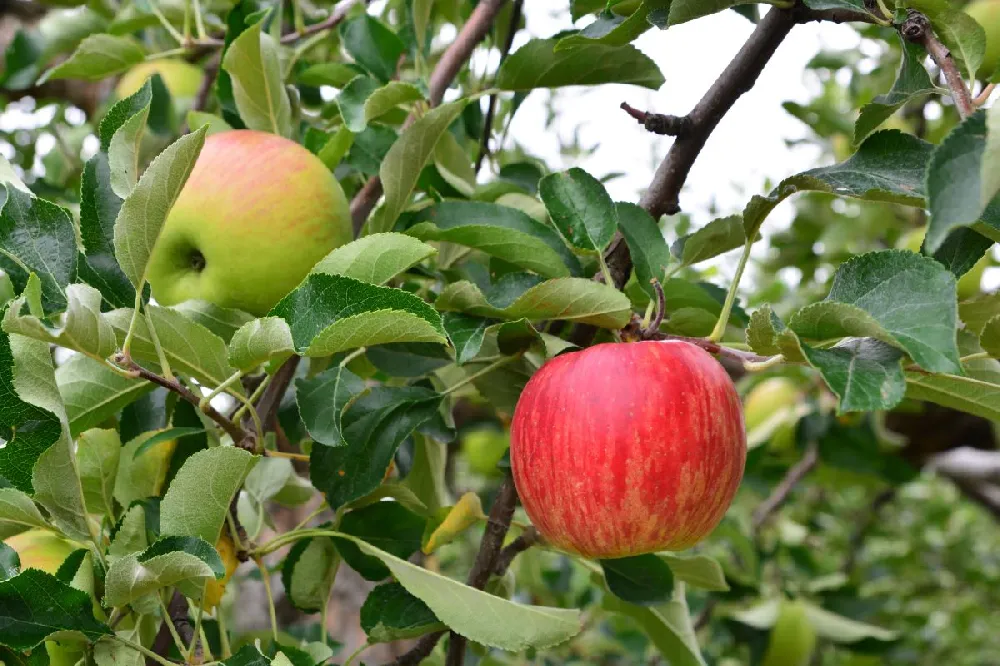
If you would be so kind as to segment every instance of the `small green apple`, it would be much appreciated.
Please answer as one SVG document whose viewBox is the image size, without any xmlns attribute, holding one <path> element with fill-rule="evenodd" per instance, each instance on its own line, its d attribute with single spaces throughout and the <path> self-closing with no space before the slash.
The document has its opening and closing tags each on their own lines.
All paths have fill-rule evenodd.
<svg viewBox="0 0 1000 666">
<path fill-rule="evenodd" d="M 140 89 L 148 77 L 158 73 L 162 78 L 164 83 L 172 98 L 176 100 L 192 100 L 196 97 L 201 85 L 203 77 L 202 70 L 196 66 L 181 60 L 171 59 L 165 59 L 141 63 L 133 67 L 120 78 L 115 89 L 116 96 L 120 99 L 130 96 Z"/>
<path fill-rule="evenodd" d="M 967 6 L 964 11 L 974 18 L 986 31 L 986 50 L 983 62 L 976 75 L 984 79 L 995 73 L 1000 66 L 1000 0 L 977 0 Z"/>
<path fill-rule="evenodd" d="M 808 666 L 817 644 L 817 634 L 803 604 L 798 601 L 784 600 L 781 604 L 779 614 L 772 629 L 767 649 L 762 662 L 762 666 Z"/>
<path fill-rule="evenodd" d="M 471 470 L 478 474 L 489 477 L 501 475 L 497 465 L 509 447 L 510 439 L 508 434 L 494 429 L 473 430 L 463 436 L 461 446 L 462 450 Z"/>
<path fill-rule="evenodd" d="M 988 252 L 968 271 L 958 280 L 957 291 L 959 300 L 965 300 L 980 294 L 982 279 L 986 269 L 990 266 L 992 260 Z M 910 230 L 900 238 L 896 246 L 902 249 L 906 249 L 913 252 L 919 252 L 922 246 L 926 232 L 926 227 Z M 1000 14 L 997 19 L 1000 20 Z"/>
<path fill-rule="evenodd" d="M 336 178 L 317 157 L 295 142 L 275 135 L 251 130 L 236 130 L 209 135 L 187 182 L 169 214 L 149 260 L 148 276 L 154 298 L 162 305 L 171 305 L 195 298 L 261 316 L 303 280 L 313 266 L 331 250 L 352 240 L 352 225 L 347 200 Z"/>
<path fill-rule="evenodd" d="M 35 528 L 5 539 L 6 544 L 18 553 L 21 571 L 31 568 L 39 569 L 54 575 L 67 557 L 83 545 L 67 540 L 55 533 L 45 529 Z"/>
<path fill-rule="evenodd" d="M 790 418 L 794 411 L 790 409 L 800 400 L 800 393 L 794 381 L 784 377 L 771 377 L 759 383 L 747 394 L 744 404 L 744 419 L 747 432 L 751 433 L 758 428 L 770 428 L 770 434 L 767 438 L 775 450 L 788 450 L 794 446 L 796 423 Z M 779 412 L 786 414 L 789 418 L 778 417 Z M 776 417 L 779 423 L 771 423 Z"/>
</svg>

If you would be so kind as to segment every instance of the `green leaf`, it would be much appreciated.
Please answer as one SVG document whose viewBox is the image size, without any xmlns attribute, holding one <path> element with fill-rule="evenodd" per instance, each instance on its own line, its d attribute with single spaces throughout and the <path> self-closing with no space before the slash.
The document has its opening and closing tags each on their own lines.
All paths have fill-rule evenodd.
<svg viewBox="0 0 1000 666">
<path fill-rule="evenodd" d="M 906 398 L 923 400 L 995 421 L 1000 419 L 1000 385 L 968 377 L 944 374 L 929 375 L 924 373 L 906 372 L 907 387 Z"/>
<path fill-rule="evenodd" d="M 980 335 L 980 343 L 984 350 L 995 358 L 1000 358 L 1000 314 L 989 320 Z"/>
<path fill-rule="evenodd" d="M 950 232 L 937 251 L 932 254 L 933 258 L 943 265 L 958 278 L 970 271 L 993 246 L 994 241 L 975 230 L 971 228 L 961 227 Z"/>
<path fill-rule="evenodd" d="M 665 561 L 653 554 L 600 561 L 608 587 L 613 594 L 627 602 L 640 605 L 650 605 L 670 600 L 674 586 L 674 577 L 671 569 Z"/>
<path fill-rule="evenodd" d="M 211 543 L 198 539 L 183 539 L 167 538 L 161 539 L 141 552 L 125 555 L 113 561 L 106 574 L 104 603 L 108 606 L 120 606 L 131 603 L 146 595 L 170 586 L 186 583 L 199 592 L 206 581 L 218 578 L 224 570 L 219 555 L 211 545 L 216 537 Z"/>
<path fill-rule="evenodd" d="M 546 277 L 567 277 L 572 274 L 577 275 L 581 272 L 579 262 L 555 232 L 548 226 L 535 220 L 517 209 L 490 203 L 469 201 L 447 201 L 422 209 L 413 218 L 413 224 L 405 232 L 422 240 L 451 242 L 476 249 L 525 269 Z"/>
<path fill-rule="evenodd" d="M 726 591 L 730 589 L 721 566 L 718 561 L 711 557 L 704 555 L 679 555 L 671 553 L 659 553 L 657 556 L 668 564 L 675 578 L 680 581 L 707 591 Z"/>
<path fill-rule="evenodd" d="M 47 523 L 29 496 L 23 492 L 14 488 L 0 488 L 0 541 L 30 529 L 48 527 Z"/>
<path fill-rule="evenodd" d="M 467 280 L 450 284 L 442 291 L 435 304 L 438 310 L 464 312 L 478 316 L 512 320 L 524 318 L 533 321 L 548 319 L 563 319 L 608 328 L 619 329 L 627 324 L 631 316 L 631 306 L 626 296 L 612 287 L 588 279 L 571 277 L 554 279 L 542 282 L 526 290 L 509 303 L 497 298 L 489 300 L 477 286 Z"/>
<path fill-rule="evenodd" d="M 428 390 L 414 387 L 398 388 L 381 387 L 374 389 L 354 403 L 345 415 L 347 421 L 343 435 L 348 446 L 314 446 L 311 453 L 310 477 L 315 487 L 326 494 L 328 503 L 335 508 L 366 495 L 380 485 L 397 448 L 411 432 L 433 418 L 438 411 L 442 396 Z"/>
<path fill-rule="evenodd" d="M 61 311 L 66 305 L 65 287 L 74 280 L 77 269 L 78 250 L 72 217 L 66 209 L 10 186 L 0 186 L 0 266 L 8 275 L 18 292 L 23 291 L 27 284 L 30 273 L 35 273 L 41 281 L 43 306 L 48 313 Z"/>
<path fill-rule="evenodd" d="M 206 301 L 196 300 L 187 300 L 170 308 L 174 310 L 209 330 L 228 344 L 239 329 L 249 322 L 254 320 L 254 316 L 239 310 L 220 307 Z"/>
<path fill-rule="evenodd" d="M 855 124 L 854 140 L 857 145 L 863 141 L 907 102 L 920 99 L 935 91 L 935 87 L 922 62 L 925 55 L 919 45 L 908 41 L 900 35 L 899 38 L 902 44 L 902 57 L 899 71 L 891 90 L 886 94 L 877 96 L 868 104 L 863 107 Z"/>
<path fill-rule="evenodd" d="M 360 624 L 371 642 L 389 642 L 411 639 L 446 628 L 427 605 L 411 594 L 399 583 L 390 582 L 375 587 L 368 595 L 360 612 Z"/>
<path fill-rule="evenodd" d="M 968 330 L 978 335 L 982 332 L 989 320 L 1000 314 L 1000 292 L 982 294 L 959 304 L 959 310 L 960 318 Z"/>
<path fill-rule="evenodd" d="M 430 158 L 439 140 L 447 129 L 458 117 L 469 103 L 469 99 L 465 98 L 443 105 L 430 110 L 403 132 L 392 145 L 379 167 L 379 174 L 384 189 L 385 199 L 383 204 L 369 221 L 367 230 L 368 234 L 390 231 L 406 205 L 424 166 Z"/>
<path fill-rule="evenodd" d="M 161 493 L 164 478 L 171 462 L 169 454 L 171 445 L 166 442 L 159 442 L 160 455 L 150 455 L 136 456 L 136 452 L 150 439 L 158 436 L 164 429 L 157 429 L 142 434 L 127 442 L 120 453 L 118 472 L 115 484 L 114 496 L 120 505 L 128 508 L 133 502 L 152 497 L 158 497 Z"/>
<path fill-rule="evenodd" d="M 5 543 L 0 543 L 0 582 L 8 580 L 18 574 L 20 570 L 20 559 L 18 553 L 10 546 Z"/>
<path fill-rule="evenodd" d="M 493 320 L 450 312 L 442 318 L 443 326 L 455 349 L 456 364 L 461 365 L 473 359 L 478 354 L 484 340 L 486 329 L 495 323 Z"/>
<path fill-rule="evenodd" d="M 928 209 L 930 213 L 930 219 L 924 243 L 927 250 L 932 252 L 938 249 L 953 228 L 969 226 L 980 220 L 992 200 L 997 199 L 996 207 L 1000 208 L 1000 198 L 997 191 L 985 191 L 983 177 L 983 159 L 987 144 L 987 129 L 985 112 L 980 111 L 967 118 L 958 126 L 950 132 L 933 154 L 927 168 Z"/>
<path fill-rule="evenodd" d="M 4 628 L 0 636 L 0 643 L 19 651 L 26 651 L 35 648 L 51 635 L 64 632 L 78 632 L 91 641 L 112 633 L 108 627 L 94 618 L 91 596 L 38 569 L 28 569 L 21 573 L 0 583 L 0 627 Z"/>
<path fill-rule="evenodd" d="M 291 105 L 282 80 L 279 46 L 273 37 L 262 31 L 263 24 L 262 20 L 248 27 L 231 43 L 222 60 L 222 67 L 231 77 L 233 94 L 240 117 L 249 129 L 264 131 L 290 138 L 292 132 L 292 118 Z"/>
<path fill-rule="evenodd" d="M 451 132 L 445 132 L 434 148 L 433 163 L 438 173 L 443 179 L 463 196 L 472 197 L 476 187 L 476 171 L 467 150 Z"/>
<path fill-rule="evenodd" d="M 81 79 L 91 81 L 97 81 L 112 75 L 121 73 L 144 60 L 146 55 L 141 46 L 131 38 L 106 34 L 95 34 L 87 37 L 79 44 L 69 58 L 44 74 L 39 81 L 62 79 Z"/>
<path fill-rule="evenodd" d="M 346 127 L 342 126 L 331 136 L 327 140 L 317 154 L 320 159 L 331 171 L 335 171 L 354 143 L 354 139 L 355 135 Z"/>
<path fill-rule="evenodd" d="M 315 537 L 297 541 L 290 550 L 282 566 L 282 581 L 289 599 L 294 607 L 303 612 L 314 613 L 321 611 L 329 601 L 329 593 L 336 575 L 339 557 L 332 539 L 328 537 Z"/>
<path fill-rule="evenodd" d="M 204 142 L 205 130 L 200 129 L 178 139 L 157 156 L 143 174 L 138 183 L 122 204 L 114 226 L 114 241 L 115 255 L 124 273 L 137 289 L 141 289 L 145 281 L 145 272 L 154 245 L 170 210 L 179 195 L 191 172 Z"/>
<path fill-rule="evenodd" d="M 671 249 L 672 254 L 681 260 L 682 265 L 689 266 L 714 257 L 745 245 L 747 238 L 744 229 L 742 216 L 737 215 L 716 219 L 694 232 L 678 239 L 673 245 Z"/>
<path fill-rule="evenodd" d="M 186 113 L 187 126 L 193 128 L 208 125 L 206 132 L 206 136 L 210 136 L 214 134 L 229 131 L 233 129 L 224 119 L 219 116 L 201 111 L 191 110 Z"/>
<path fill-rule="evenodd" d="M 134 504 L 125 513 L 108 549 L 108 560 L 111 565 L 117 558 L 144 550 L 148 545 L 145 510 L 142 504 Z"/>
<path fill-rule="evenodd" d="M 369 123 L 387 113 L 398 106 L 424 99 L 423 93 L 413 84 L 399 81 L 390 81 L 383 85 L 368 76 L 357 76 L 346 85 L 338 97 L 337 101 L 347 128 L 354 133 L 359 133 L 365 130 Z"/>
<path fill-rule="evenodd" d="M 789 322 L 789 327 L 802 337 L 819 341 L 839 337 L 872 337 L 905 350 L 918 365 L 932 372 L 961 372 L 956 339 L 957 309 L 955 277 L 934 259 L 906 251 L 890 250 L 859 255 L 842 264 L 835 275 L 831 290 L 825 301 L 802 308 Z"/>
<path fill-rule="evenodd" d="M 113 518 L 115 516 L 113 495 L 117 474 L 121 444 L 117 431 L 113 430 L 91 429 L 81 434 L 77 442 L 76 456 L 85 503 L 89 513 L 106 515 Z"/>
<path fill-rule="evenodd" d="M 311 274 L 303 283 L 280 301 L 269 315 L 282 318 L 289 324 L 296 351 L 307 356 L 325 356 L 356 348 L 396 342 L 446 342 L 439 315 L 420 298 L 399 289 L 377 286 L 339 275 Z"/>
<path fill-rule="evenodd" d="M 749 324 L 746 330 L 746 342 L 755 353 L 766 356 L 776 355 L 781 353 L 777 340 L 778 334 L 785 329 L 785 325 L 772 311 L 770 305 L 764 304 L 751 315 Z"/>
<path fill-rule="evenodd" d="M 348 446 L 343 434 L 342 417 L 344 411 L 350 403 L 366 390 L 366 384 L 362 379 L 343 366 L 337 365 L 311 378 L 300 378 L 296 380 L 296 400 L 301 417 L 309 434 L 316 442 L 330 446 Z"/>
<path fill-rule="evenodd" d="M 395 77 L 398 61 L 405 49 L 403 42 L 384 24 L 366 13 L 341 24 L 340 33 L 345 48 L 355 61 L 384 83 Z"/>
<path fill-rule="evenodd" d="M 953 54 L 965 67 L 969 80 L 975 80 L 977 72 L 983 62 L 987 47 L 987 36 L 983 27 L 974 19 L 963 11 L 950 8 L 931 17 L 932 26 L 937 35 Z"/>
<path fill-rule="evenodd" d="M 340 531 L 362 540 L 397 557 L 406 559 L 421 548 L 421 538 L 425 531 L 426 519 L 411 512 L 400 503 L 379 501 L 345 514 L 339 527 Z M 383 580 L 391 574 L 379 559 L 363 554 L 352 540 L 335 539 L 337 547 L 346 563 L 363 577 L 371 581 Z"/>
<path fill-rule="evenodd" d="M 673 0 L 669 5 L 669 13 L 668 24 L 672 26 L 680 24 L 723 11 L 738 5 L 753 4 L 747 0 Z M 775 1 L 767 4 L 781 4 Z"/>
<path fill-rule="evenodd" d="M 838 414 L 853 411 L 874 411 L 891 409 L 901 402 L 907 389 L 901 363 L 902 352 L 886 343 L 870 338 L 849 338 L 828 349 L 813 348 L 803 344 L 802 350 L 810 365 L 817 368 L 832 391 L 840 398 L 837 409 Z"/>
<path fill-rule="evenodd" d="M 526 43 L 504 61 L 497 74 L 496 87 L 503 90 L 526 91 L 538 88 L 555 88 L 577 85 L 596 85 L 608 83 L 631 84 L 655 90 L 664 83 L 664 78 L 655 62 L 631 45 L 613 46 L 594 42 L 556 49 L 559 39 L 535 39 Z"/>
<path fill-rule="evenodd" d="M 896 640 L 898 633 L 872 625 L 856 621 L 830 612 L 801 600 L 807 616 L 814 627 L 818 635 L 836 643 L 847 644 L 856 643 L 866 639 L 872 639 L 883 642 L 888 642 Z"/>
<path fill-rule="evenodd" d="M 645 632 L 661 655 L 677 666 L 707 666 L 701 654 L 685 601 L 682 597 L 666 604 L 654 607 L 644 607 L 622 601 L 611 595 L 606 595 L 603 600 L 603 605 L 607 610 L 624 615 L 634 621 Z"/>
<path fill-rule="evenodd" d="M 582 250 L 600 253 L 607 247 L 617 230 L 618 224 L 617 211 L 614 203 L 600 182 L 581 168 L 572 168 L 565 172 L 547 175 L 539 183 L 539 194 L 546 207 L 555 226 L 571 245 Z"/>
<path fill-rule="evenodd" d="M 274 317 L 266 317 L 252 320 L 237 330 L 229 344 L 229 363 L 240 371 L 247 372 L 263 364 L 290 356 L 293 352 L 292 336 L 288 324 L 282 319 Z"/>
<path fill-rule="evenodd" d="M 656 299 L 656 293 L 651 284 L 651 280 L 655 278 L 662 283 L 668 266 L 671 262 L 670 251 L 657 222 L 643 209 L 637 205 L 625 202 L 617 202 L 616 207 L 619 230 L 622 234 L 630 251 L 638 284 L 650 299 Z"/>
<path fill-rule="evenodd" d="M 215 388 L 236 372 L 228 361 L 228 350 L 224 341 L 205 327 L 185 317 L 177 310 L 155 306 L 146 306 L 146 310 L 153 323 L 155 330 L 172 370 L 194 378 L 204 386 Z M 139 318 L 136 324 L 131 352 L 134 358 L 150 365 L 158 365 L 159 358 L 149 332 L 145 318 Z M 129 308 L 106 313 L 105 318 L 114 328 L 120 344 L 124 342 L 133 311 Z M 240 391 L 240 387 L 236 384 L 231 390 Z"/>
<path fill-rule="evenodd" d="M 76 355 L 57 368 L 55 373 L 56 381 L 68 415 L 71 435 L 75 436 L 103 423 L 139 397 L 153 390 L 154 386 L 144 380 L 125 377 L 113 371 L 105 364 L 83 355 Z"/>
<path fill-rule="evenodd" d="M 232 447 L 217 447 L 197 452 L 187 459 L 177 473 L 160 505 L 160 521 L 161 533 L 165 535 L 194 536 L 213 544 L 217 541 L 233 496 L 257 461 L 256 457 L 245 451 Z"/>
<path fill-rule="evenodd" d="M 380 559 L 404 588 L 427 605 L 442 622 L 454 631 L 475 642 L 513 652 L 519 652 L 530 648 L 541 649 L 562 643 L 576 635 L 581 629 L 579 610 L 550 608 L 517 604 L 470 587 L 417 566 L 383 551 L 359 539 L 342 535 L 355 543 L 365 553 Z"/>
<path fill-rule="evenodd" d="M 112 134 L 106 151 L 108 164 L 110 168 L 110 183 L 112 191 L 121 199 L 126 198 L 134 188 L 139 178 L 140 164 L 140 153 L 150 112 L 152 99 L 152 89 L 151 80 L 147 79 L 141 89 L 133 95 L 129 105 L 129 111 L 134 111 Z"/>
<path fill-rule="evenodd" d="M 113 235 L 115 223 L 122 201 L 111 187 L 111 172 L 106 151 L 100 151 L 87 161 L 81 178 L 80 201 L 80 232 L 86 255 L 79 264 L 80 279 L 98 288 L 106 301 L 114 307 L 126 307 L 135 303 L 135 290 L 121 269 L 114 255 Z M 127 103 L 129 98 L 115 106 Z M 144 88 L 135 94 L 142 95 Z"/>
<path fill-rule="evenodd" d="M 67 287 L 65 292 L 68 302 L 62 328 L 52 329 L 47 327 L 36 317 L 29 315 L 22 315 L 20 311 L 25 302 L 23 297 L 14 300 L 4 314 L 2 324 L 3 330 L 8 333 L 15 333 L 84 353 L 96 358 L 105 359 L 117 349 L 117 341 L 114 329 L 101 315 L 101 293 L 88 285 L 72 284 Z"/>
<path fill-rule="evenodd" d="M 986 128 L 987 132 L 986 145 L 983 153 L 981 165 L 981 203 L 986 207 L 994 197 L 1000 195 L 1000 105 L 995 104 L 986 112 Z"/>
<path fill-rule="evenodd" d="M 313 268 L 311 272 L 341 275 L 377 285 L 383 284 L 437 253 L 437 249 L 410 236 L 394 233 L 380 233 L 365 236 L 333 250 Z"/>
<path fill-rule="evenodd" d="M 560 39 L 555 47 L 555 52 L 561 50 L 594 42 L 612 46 L 622 46 L 632 42 L 653 26 L 647 18 L 654 6 L 661 3 L 655 2 L 644 2 L 629 15 L 623 16 L 606 9 L 600 13 L 595 21 L 576 34 Z"/>
<path fill-rule="evenodd" d="M 144 439 L 141 444 L 132 453 L 132 458 L 136 458 L 145 454 L 161 443 L 205 432 L 205 429 L 200 427 L 171 427 L 148 434 L 153 435 Z"/>
</svg>

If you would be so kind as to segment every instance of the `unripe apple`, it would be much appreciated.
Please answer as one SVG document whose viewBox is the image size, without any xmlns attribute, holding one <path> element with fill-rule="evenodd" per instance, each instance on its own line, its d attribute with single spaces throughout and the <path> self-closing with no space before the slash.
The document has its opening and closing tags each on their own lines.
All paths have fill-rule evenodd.
<svg viewBox="0 0 1000 666">
<path fill-rule="evenodd" d="M 784 418 L 774 425 L 769 422 L 783 411 L 786 417 L 792 417 L 792 412 L 789 408 L 794 406 L 799 399 L 799 391 L 794 382 L 784 377 L 771 377 L 755 385 L 747 395 L 744 404 L 744 415 L 747 433 L 751 433 L 758 428 L 769 426 L 773 428 L 767 438 L 775 450 L 786 450 L 794 446 L 795 422 L 790 418 Z"/>
<path fill-rule="evenodd" d="M 148 273 L 153 295 L 160 304 L 171 305 L 195 298 L 261 316 L 303 280 L 313 266 L 331 250 L 352 240 L 352 225 L 346 198 L 338 182 L 318 157 L 296 143 L 276 135 L 251 130 L 236 130 L 209 135 L 187 182 L 169 214 L 151 256 Z"/>
<path fill-rule="evenodd" d="M 483 476 L 496 476 L 500 474 L 497 464 L 503 457 L 509 446 L 509 438 L 505 433 L 491 429 L 483 429 L 470 432 L 463 436 L 461 445 L 462 451 L 472 471 Z"/>
<path fill-rule="evenodd" d="M 516 406 L 511 429 L 511 463 L 518 494 L 532 522 L 550 544 L 592 558 L 616 558 L 664 550 L 681 550 L 692 546 L 707 536 L 723 518 L 741 481 L 746 455 L 746 439 L 739 395 L 724 368 L 703 349 L 681 340 L 596 345 L 582 352 L 563 354 L 545 364 L 527 383 Z"/>
<path fill-rule="evenodd" d="M 116 96 L 120 99 L 130 96 L 139 90 L 148 78 L 157 73 L 161 76 L 167 89 L 174 100 L 192 100 L 196 97 L 202 82 L 203 74 L 201 69 L 182 60 L 169 59 L 139 63 L 128 71 L 119 79 L 115 89 Z"/>
<path fill-rule="evenodd" d="M 210 579 L 206 584 L 203 603 L 205 610 L 213 610 L 220 602 L 227 586 L 239 564 L 235 545 L 228 531 L 224 528 L 223 532 L 216 546 L 225 567 L 225 575 L 222 580 Z"/>
<path fill-rule="evenodd" d="M 761 666 L 808 666 L 817 643 L 817 633 L 807 614 L 805 607 L 801 602 L 784 600 L 781 604 L 779 614 L 772 629 L 767 649 Z"/>
<path fill-rule="evenodd" d="M 67 557 L 76 550 L 82 547 L 80 544 L 70 541 L 51 531 L 39 528 L 35 528 L 8 538 L 4 542 L 17 552 L 20 560 L 20 567 L 22 571 L 31 568 L 38 569 L 54 575 Z"/>
<path fill-rule="evenodd" d="M 977 73 L 979 77 L 985 79 L 995 73 L 1000 66 L 1000 0 L 978 0 L 968 5 L 964 11 L 974 18 L 984 29 L 986 33 L 986 51 L 983 62 Z"/>
<path fill-rule="evenodd" d="M 988 252 L 968 271 L 958 279 L 957 292 L 959 300 L 966 300 L 979 294 L 984 273 L 991 263 L 991 258 Z M 913 252 L 919 252 L 922 246 L 926 232 L 926 227 L 911 230 L 902 236 L 896 245 L 900 248 L 909 250 Z"/>
</svg>

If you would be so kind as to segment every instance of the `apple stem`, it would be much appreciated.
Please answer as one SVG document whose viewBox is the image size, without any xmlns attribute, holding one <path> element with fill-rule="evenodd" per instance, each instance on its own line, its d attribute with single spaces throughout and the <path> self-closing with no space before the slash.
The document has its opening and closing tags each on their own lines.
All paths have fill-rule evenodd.
<svg viewBox="0 0 1000 666">
<path fill-rule="evenodd" d="M 650 323 L 645 321 L 641 334 L 643 339 L 647 339 L 658 332 L 664 318 L 666 305 L 665 294 L 662 286 L 659 281 L 655 277 L 650 280 L 656 295 L 655 308 L 655 315 Z M 647 311 L 647 321 L 649 314 Z"/>
<path fill-rule="evenodd" d="M 785 357 L 781 354 L 779 354 L 762 361 L 744 361 L 743 364 L 744 369 L 748 372 L 760 372 L 771 368 L 785 362 Z"/>
<path fill-rule="evenodd" d="M 719 342 L 725 333 L 738 290 L 739 283 L 747 265 L 751 250 L 756 235 L 756 231 L 747 241 L 740 259 L 738 266 L 716 325 L 708 339 L 713 342 Z"/>
</svg>

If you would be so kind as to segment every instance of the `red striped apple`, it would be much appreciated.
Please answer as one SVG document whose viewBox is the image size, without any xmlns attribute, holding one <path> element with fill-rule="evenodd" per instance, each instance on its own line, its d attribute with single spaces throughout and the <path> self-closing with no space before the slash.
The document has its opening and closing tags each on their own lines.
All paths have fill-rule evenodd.
<svg viewBox="0 0 1000 666">
<path fill-rule="evenodd" d="M 333 249 L 350 241 L 353 236 L 348 204 L 339 183 L 321 160 L 297 143 L 276 135 L 246 129 L 215 134 L 207 138 L 190 176 L 168 216 L 150 258 L 148 274 L 153 296 L 161 305 L 171 305 L 194 298 L 261 316 L 302 281 L 314 265 Z"/>
<path fill-rule="evenodd" d="M 722 519 L 741 481 L 746 455 L 746 438 L 739 396 L 723 367 L 703 349 L 684 341 L 651 341 L 598 345 L 581 352 L 565 354 L 546 363 L 527 383 L 517 404 L 511 428 L 511 466 L 521 502 L 537 529 L 551 545 L 592 558 L 610 559 L 666 550 L 684 550 L 706 537 Z"/>
</svg>

